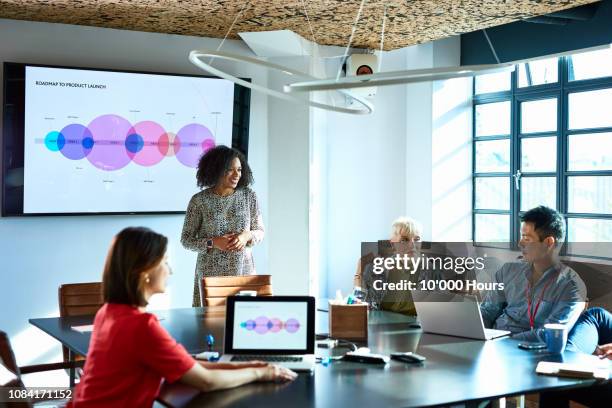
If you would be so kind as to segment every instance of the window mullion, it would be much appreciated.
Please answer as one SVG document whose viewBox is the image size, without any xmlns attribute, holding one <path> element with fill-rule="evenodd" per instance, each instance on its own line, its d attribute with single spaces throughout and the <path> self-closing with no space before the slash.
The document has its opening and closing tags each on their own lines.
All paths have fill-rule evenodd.
<svg viewBox="0 0 612 408">
<path fill-rule="evenodd" d="M 558 211 L 562 214 L 566 215 L 568 210 L 567 189 L 568 146 L 568 92 L 566 88 L 568 83 L 568 71 L 567 66 L 569 57 L 560 57 L 560 76 L 561 90 L 558 108 L 558 124 L 559 134 L 557 160 L 557 201 Z"/>
<path fill-rule="evenodd" d="M 517 236 L 517 212 L 519 205 L 519 193 L 516 187 L 516 183 L 514 177 L 520 167 L 520 144 L 518 138 L 518 134 L 520 127 L 519 113 L 520 108 L 519 105 L 520 103 L 517 97 L 516 92 L 518 84 L 518 64 L 512 73 L 511 86 L 511 95 L 512 99 L 511 110 L 511 124 L 510 145 L 511 149 L 510 176 L 510 187 L 511 191 L 510 198 L 510 220 L 511 224 L 510 229 L 510 244 L 511 248 L 515 245 L 514 243 L 518 241 Z"/>
</svg>

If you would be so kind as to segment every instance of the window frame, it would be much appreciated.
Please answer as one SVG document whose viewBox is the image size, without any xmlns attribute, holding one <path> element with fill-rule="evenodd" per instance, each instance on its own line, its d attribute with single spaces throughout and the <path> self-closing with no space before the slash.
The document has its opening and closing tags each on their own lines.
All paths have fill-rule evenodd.
<svg viewBox="0 0 612 408">
<path fill-rule="evenodd" d="M 601 219 L 612 220 L 612 213 L 568 213 L 568 190 L 569 176 L 612 176 L 612 170 L 593 170 L 585 171 L 569 170 L 569 138 L 573 135 L 612 132 L 612 127 L 569 130 L 568 126 L 569 122 L 569 94 L 572 93 L 612 88 L 612 76 L 592 79 L 569 81 L 569 71 L 572 56 L 563 56 L 558 58 L 558 82 L 519 88 L 518 83 L 519 66 L 517 65 L 511 74 L 511 90 L 480 94 L 476 94 L 476 78 L 472 85 L 472 225 L 471 233 L 472 241 L 476 243 L 476 214 L 506 214 L 510 216 L 510 249 L 516 249 L 520 234 L 520 223 L 519 218 L 524 212 L 520 210 L 520 192 L 515 186 L 515 176 L 521 167 L 521 139 L 544 137 L 556 137 L 556 168 L 554 172 L 531 172 L 521 173 L 519 181 L 524 177 L 556 177 L 556 208 L 563 215 L 567 228 L 570 219 Z M 557 98 L 557 127 L 556 131 L 521 134 L 521 102 L 553 98 Z M 510 101 L 510 135 L 476 136 L 476 106 L 485 103 L 503 102 Z M 510 165 L 509 174 L 501 172 L 489 173 L 476 173 L 476 143 L 482 141 L 499 139 L 510 140 Z M 501 177 L 510 177 L 510 205 L 508 210 L 476 209 L 476 179 L 480 177 Z M 567 255 L 597 259 L 612 259 L 612 255 L 608 257 L 600 257 L 581 254 L 561 253 Z"/>
</svg>

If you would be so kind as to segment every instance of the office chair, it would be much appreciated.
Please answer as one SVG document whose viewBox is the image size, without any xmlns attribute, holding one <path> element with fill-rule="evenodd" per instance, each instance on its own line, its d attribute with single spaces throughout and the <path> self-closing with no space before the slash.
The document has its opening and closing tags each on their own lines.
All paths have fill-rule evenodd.
<svg viewBox="0 0 612 408">
<path fill-rule="evenodd" d="M 64 284 L 59 287 L 58 292 L 58 296 L 60 312 L 60 317 L 87 315 L 94 315 L 103 304 L 103 291 L 102 282 L 91 282 L 89 283 L 82 283 Z M 63 346 L 63 356 L 64 362 L 70 362 L 68 348 Z M 85 356 L 76 355 L 74 359 L 76 361 L 83 360 Z"/>
<path fill-rule="evenodd" d="M 22 379 L 22 375 L 31 373 L 42 372 L 64 369 L 69 369 L 73 367 L 82 367 L 83 362 L 76 362 L 44 364 L 25 366 L 21 367 L 17 366 L 16 360 L 8 337 L 6 333 L 0 330 L 0 364 L 4 366 L 10 373 L 14 375 L 14 378 L 10 379 L 5 383 L 0 383 L 0 387 L 25 387 Z M 18 402 L 20 403 L 12 402 L 7 406 L 18 408 L 28 408 L 33 406 L 31 401 Z M 58 400 L 54 400 L 59 406 L 68 402 L 68 400 L 62 401 Z M 43 402 L 43 400 L 37 400 L 37 402 Z"/>
<path fill-rule="evenodd" d="M 221 306 L 225 305 L 227 296 L 238 294 L 240 291 L 247 290 L 257 291 L 257 296 L 272 296 L 272 292 L 271 275 L 247 275 L 246 276 L 202 277 L 200 294 L 201 296 L 201 304 L 204 306 Z"/>
</svg>

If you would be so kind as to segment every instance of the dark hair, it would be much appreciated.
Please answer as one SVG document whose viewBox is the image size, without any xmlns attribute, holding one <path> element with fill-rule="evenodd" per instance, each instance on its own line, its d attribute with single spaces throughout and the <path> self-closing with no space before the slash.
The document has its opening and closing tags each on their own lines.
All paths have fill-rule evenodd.
<svg viewBox="0 0 612 408">
<path fill-rule="evenodd" d="M 131 305 L 136 306 L 145 306 L 147 303 L 139 286 L 141 273 L 155 266 L 161 262 L 166 251 L 168 239 L 164 236 L 144 227 L 127 227 L 120 232 L 115 237 L 106 260 L 103 276 L 103 294 L 105 302 Z"/>
<path fill-rule="evenodd" d="M 367 74 L 373 74 L 373 70 L 369 65 L 363 64 L 358 67 L 355 72 L 357 73 L 363 68 L 368 68 L 366 69 L 370 72 Z"/>
<path fill-rule="evenodd" d="M 529 210 L 523 214 L 520 218 L 522 222 L 528 222 L 533 224 L 535 231 L 538 235 L 541 241 L 550 236 L 554 237 L 557 243 L 561 243 L 563 241 L 565 233 L 565 223 L 563 217 L 555 210 L 545 206 L 539 206 Z"/>
<path fill-rule="evenodd" d="M 196 176 L 198 187 L 202 188 L 215 186 L 230 167 L 232 162 L 236 157 L 240 160 L 242 168 L 242 174 L 237 186 L 239 188 L 251 185 L 253 182 L 252 172 L 244 155 L 237 150 L 223 145 L 219 145 L 207 151 L 200 159 Z"/>
</svg>

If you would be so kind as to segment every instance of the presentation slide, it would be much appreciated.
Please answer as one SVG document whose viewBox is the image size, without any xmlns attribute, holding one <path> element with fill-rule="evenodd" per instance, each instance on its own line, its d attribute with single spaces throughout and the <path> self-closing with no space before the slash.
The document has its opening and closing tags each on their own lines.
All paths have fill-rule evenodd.
<svg viewBox="0 0 612 408">
<path fill-rule="evenodd" d="M 184 211 L 191 196 L 198 191 L 195 178 L 198 160 L 205 151 L 219 144 L 231 146 L 234 96 L 234 83 L 220 79 L 27 66 L 26 71 L 25 100 L 24 193 L 24 213 L 64 213 L 159 212 Z"/>
<path fill-rule="evenodd" d="M 236 301 L 234 313 L 233 344 L 233 349 L 303 350 L 307 349 L 307 302 L 260 302 Z"/>
</svg>

